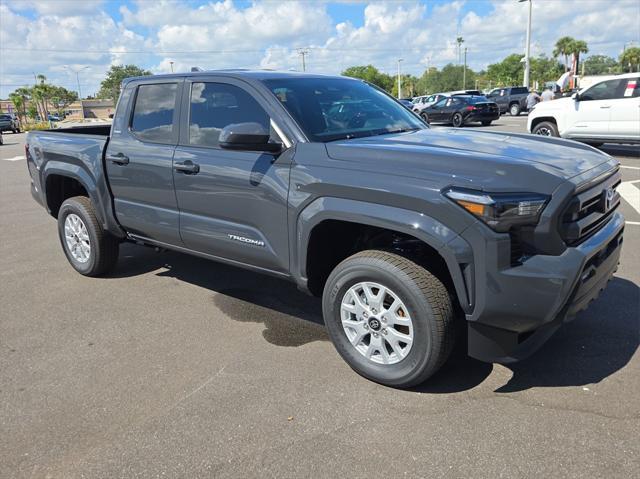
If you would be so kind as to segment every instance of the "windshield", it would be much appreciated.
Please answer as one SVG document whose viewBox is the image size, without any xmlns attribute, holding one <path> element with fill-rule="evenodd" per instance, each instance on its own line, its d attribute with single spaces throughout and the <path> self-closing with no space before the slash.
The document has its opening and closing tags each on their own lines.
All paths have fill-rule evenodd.
<svg viewBox="0 0 640 479">
<path fill-rule="evenodd" d="M 282 79 L 264 80 L 264 82 L 285 107 L 311 141 L 321 142 L 370 136 L 388 133 L 410 131 L 427 128 L 423 122 L 406 108 L 379 90 L 361 81 L 349 79 L 298 78 L 294 79 Z"/>
</svg>

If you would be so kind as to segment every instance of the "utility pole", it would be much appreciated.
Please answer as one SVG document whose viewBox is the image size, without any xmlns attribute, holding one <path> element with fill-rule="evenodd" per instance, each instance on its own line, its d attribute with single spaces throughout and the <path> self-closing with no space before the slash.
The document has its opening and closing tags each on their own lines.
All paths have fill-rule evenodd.
<svg viewBox="0 0 640 479">
<path fill-rule="evenodd" d="M 174 73 L 174 61 L 171 61 L 169 62 L 170 64 L 171 73 Z"/>
<path fill-rule="evenodd" d="M 404 60 L 401 58 L 397 60 L 397 72 L 398 92 L 398 99 L 402 98 L 401 87 L 401 62 Z"/>
<path fill-rule="evenodd" d="M 303 72 L 306 72 L 306 63 L 305 59 L 306 55 L 308 55 L 310 51 L 306 48 L 298 48 L 297 51 L 298 53 L 301 57 L 302 64 L 302 68 Z"/>
<path fill-rule="evenodd" d="M 524 2 L 528 2 L 528 17 L 526 37 L 525 63 L 524 82 L 524 86 L 528 89 L 530 85 L 530 48 L 531 36 L 532 14 L 532 0 L 519 0 L 520 3 Z"/>
<path fill-rule="evenodd" d="M 467 47 L 465 47 L 464 50 L 464 57 L 463 76 L 463 90 L 466 89 L 466 79 L 467 59 Z"/>
<path fill-rule="evenodd" d="M 91 68 L 88 66 L 86 66 L 77 70 L 72 69 L 72 68 L 67 65 L 64 65 L 64 68 L 68 70 L 73 73 L 75 73 L 77 82 L 78 96 L 79 100 L 83 99 L 82 98 L 80 84 L 79 78 L 79 74 L 81 71 Z"/>
</svg>

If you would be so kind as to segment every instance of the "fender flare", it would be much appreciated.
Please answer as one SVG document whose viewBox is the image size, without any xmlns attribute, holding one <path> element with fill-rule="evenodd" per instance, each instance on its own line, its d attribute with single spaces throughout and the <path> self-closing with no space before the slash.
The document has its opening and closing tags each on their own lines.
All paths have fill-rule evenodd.
<svg viewBox="0 0 640 479">
<path fill-rule="evenodd" d="M 49 160 L 44 166 L 41 176 L 44 193 L 43 198 L 47 211 L 52 214 L 48 200 L 47 183 L 50 176 L 55 175 L 62 176 L 76 180 L 81 184 L 87 193 L 93 205 L 98 220 L 104 229 L 118 237 L 123 238 L 124 234 L 119 226 L 105 208 L 111 207 L 110 199 L 105 205 L 105 195 L 100 192 L 95 179 L 87 169 L 77 164 L 70 163 L 53 160 Z"/>
<path fill-rule="evenodd" d="M 454 285 L 459 303 L 465 312 L 470 312 L 472 308 L 473 294 L 471 286 L 473 275 L 473 253 L 470 245 L 458 234 L 434 218 L 419 212 L 390 206 L 334 197 L 319 197 L 304 208 L 298 215 L 295 226 L 295 240 L 292 257 L 292 271 L 298 284 L 305 290 L 308 278 L 306 269 L 308 244 L 313 230 L 317 225 L 326 220 L 338 220 L 383 228 L 412 236 L 422 241 L 434 249 L 444 259 Z"/>
</svg>

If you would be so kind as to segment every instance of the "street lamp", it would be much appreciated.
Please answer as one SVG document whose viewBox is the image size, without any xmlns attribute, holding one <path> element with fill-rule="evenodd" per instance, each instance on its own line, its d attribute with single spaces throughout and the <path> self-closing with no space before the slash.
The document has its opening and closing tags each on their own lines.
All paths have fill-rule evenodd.
<svg viewBox="0 0 640 479">
<path fill-rule="evenodd" d="M 64 68 L 68 70 L 76 75 L 78 94 L 78 99 L 81 100 L 82 98 L 80 84 L 79 77 L 79 73 L 84 70 L 91 68 L 88 66 L 83 67 L 77 70 L 73 69 L 69 66 L 64 64 Z"/>
<path fill-rule="evenodd" d="M 528 18 L 526 38 L 525 68 L 524 79 L 524 85 L 528 90 L 530 83 L 530 52 L 531 30 L 532 4 L 532 0 L 517 0 L 521 3 L 524 2 L 528 2 Z"/>
</svg>

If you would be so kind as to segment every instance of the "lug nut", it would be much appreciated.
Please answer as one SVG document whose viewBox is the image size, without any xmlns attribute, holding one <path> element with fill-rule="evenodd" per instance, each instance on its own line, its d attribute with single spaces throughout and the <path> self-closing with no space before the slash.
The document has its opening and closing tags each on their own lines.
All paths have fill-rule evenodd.
<svg viewBox="0 0 640 479">
<path fill-rule="evenodd" d="M 367 329 L 368 331 L 369 327 L 368 324 L 365 323 L 364 325 L 364 329 Z"/>
<path fill-rule="evenodd" d="M 366 318 L 368 317 L 368 315 L 366 311 L 364 312 L 363 313 L 363 317 Z"/>
<path fill-rule="evenodd" d="M 387 318 L 386 317 L 382 317 L 382 322 L 386 323 L 387 322 Z"/>
<path fill-rule="evenodd" d="M 372 308 L 372 313 L 375 314 L 377 313 L 377 310 L 374 308 Z"/>
<path fill-rule="evenodd" d="M 379 335 L 379 334 L 374 332 L 373 335 L 373 336 L 377 338 Z"/>
<path fill-rule="evenodd" d="M 387 330 L 386 329 L 382 329 L 382 333 L 385 335 L 387 335 Z"/>
</svg>

